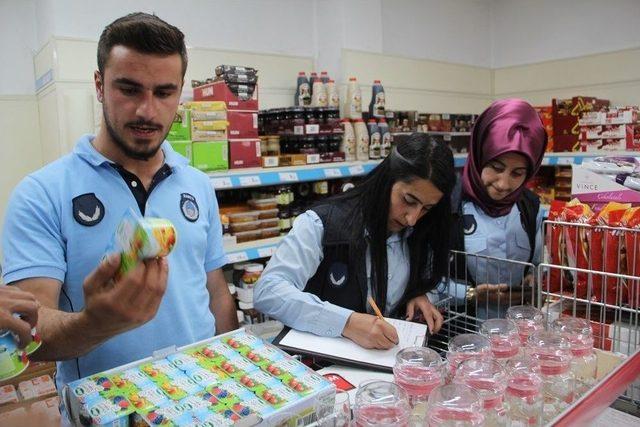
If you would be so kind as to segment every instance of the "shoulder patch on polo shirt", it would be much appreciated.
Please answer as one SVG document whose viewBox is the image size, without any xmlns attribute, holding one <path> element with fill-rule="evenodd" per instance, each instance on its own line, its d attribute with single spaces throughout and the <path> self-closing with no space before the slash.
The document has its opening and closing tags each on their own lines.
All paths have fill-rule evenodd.
<svg viewBox="0 0 640 427">
<path fill-rule="evenodd" d="M 183 215 L 188 221 L 193 222 L 197 221 L 199 217 L 199 208 L 196 200 L 194 196 L 188 193 L 181 193 L 180 208 Z"/>
<path fill-rule="evenodd" d="M 474 234 L 477 228 L 477 223 L 475 218 L 474 215 L 463 215 L 462 221 L 463 223 L 463 231 L 465 235 L 469 235 Z"/>
<path fill-rule="evenodd" d="M 327 278 L 329 282 L 333 287 L 340 288 L 346 285 L 348 277 L 348 269 L 346 264 L 341 262 L 334 262 L 329 268 Z"/>
<path fill-rule="evenodd" d="M 103 203 L 98 199 L 94 193 L 86 193 L 72 199 L 73 216 L 78 223 L 85 226 L 92 226 L 96 225 L 104 218 L 105 210 Z"/>
</svg>

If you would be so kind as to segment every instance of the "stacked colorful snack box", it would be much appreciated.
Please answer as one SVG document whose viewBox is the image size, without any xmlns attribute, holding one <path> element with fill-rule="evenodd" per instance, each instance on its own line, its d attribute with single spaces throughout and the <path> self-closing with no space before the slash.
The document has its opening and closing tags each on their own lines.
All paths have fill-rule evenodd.
<svg viewBox="0 0 640 427">
<path fill-rule="evenodd" d="M 552 106 L 536 106 L 532 108 L 534 108 L 539 115 L 548 137 L 548 143 L 546 149 L 547 152 L 554 152 L 554 138 L 553 121 Z"/>
<path fill-rule="evenodd" d="M 199 102 L 197 101 L 188 103 L 184 106 L 190 110 L 193 147 L 193 166 L 204 171 L 221 170 L 225 170 L 229 168 L 228 156 L 228 137 L 227 128 L 228 126 L 226 106 L 223 102 Z"/>
<path fill-rule="evenodd" d="M 638 106 L 625 107 L 606 109 L 599 111 L 586 112 L 579 120 L 580 130 L 580 144 L 581 150 L 586 152 L 604 150 L 629 151 L 636 151 L 640 150 L 640 125 L 638 122 Z"/>
<path fill-rule="evenodd" d="M 222 102 L 188 102 L 178 108 L 174 121 L 167 137 L 174 150 L 188 159 L 191 165 L 203 171 L 224 170 L 228 169 L 227 118 L 226 105 Z"/>
<path fill-rule="evenodd" d="M 229 168 L 236 168 L 259 167 L 261 163 L 260 141 L 258 137 L 258 97 L 257 70 L 249 67 L 222 65 L 215 68 L 216 77 L 213 82 L 194 88 L 194 101 L 221 101 L 226 107 L 227 113 L 229 144 Z"/>
<path fill-rule="evenodd" d="M 580 151 L 580 145 L 579 136 L 580 130 L 578 120 L 585 112 L 598 111 L 605 107 L 609 107 L 609 101 L 590 97 L 577 96 L 569 99 L 552 99 L 552 119 L 554 138 L 554 151 L 559 152 L 563 152 Z"/>
<path fill-rule="evenodd" d="M 241 425 L 259 425 L 279 416 L 285 412 L 307 423 L 313 418 L 315 401 L 319 396 L 331 398 L 335 392 L 332 384 L 280 350 L 243 331 L 237 331 L 190 346 L 156 361 L 149 359 L 76 381 L 68 385 L 71 418 L 78 425 L 124 426 Z"/>
<path fill-rule="evenodd" d="M 610 307 L 593 306 L 587 311 L 587 303 L 579 303 L 564 314 L 572 314 L 575 309 L 582 316 L 590 316 L 597 345 L 602 349 L 611 350 L 611 333 L 614 329 L 607 326 L 617 320 L 613 307 L 628 307 L 634 309 L 640 307 L 640 279 L 631 279 L 608 275 L 607 273 L 640 277 L 640 207 L 631 207 L 630 203 L 610 202 L 596 212 L 576 198 L 567 203 L 558 201 L 552 202 L 548 220 L 569 223 L 571 224 L 549 224 L 546 232 L 547 240 L 544 245 L 549 249 L 550 264 L 567 266 L 579 269 L 575 271 L 571 270 L 550 269 L 548 276 L 543 278 L 543 291 L 568 295 L 584 301 L 603 303 Z M 623 327 L 629 329 L 630 325 L 617 325 L 618 330 Z"/>
</svg>

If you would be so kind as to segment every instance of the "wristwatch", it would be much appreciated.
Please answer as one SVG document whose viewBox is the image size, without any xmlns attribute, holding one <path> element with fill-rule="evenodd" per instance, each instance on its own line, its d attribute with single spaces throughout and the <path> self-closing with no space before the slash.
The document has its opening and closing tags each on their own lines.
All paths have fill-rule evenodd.
<svg viewBox="0 0 640 427">
<path fill-rule="evenodd" d="M 474 300 L 476 295 L 476 291 L 475 287 L 468 287 L 466 291 L 465 296 L 466 301 L 470 301 Z"/>
</svg>

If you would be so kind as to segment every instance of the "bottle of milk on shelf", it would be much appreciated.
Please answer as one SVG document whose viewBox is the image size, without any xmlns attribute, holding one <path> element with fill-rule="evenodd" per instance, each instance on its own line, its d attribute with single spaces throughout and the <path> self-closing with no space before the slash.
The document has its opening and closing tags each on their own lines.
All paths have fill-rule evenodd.
<svg viewBox="0 0 640 427">
<path fill-rule="evenodd" d="M 327 93 L 328 103 L 329 107 L 339 108 L 340 104 L 339 95 L 338 90 L 333 79 L 329 79 L 328 83 L 325 85 Z"/>
<path fill-rule="evenodd" d="M 350 77 L 347 89 L 347 95 L 345 101 L 344 109 L 344 113 L 345 117 L 352 119 L 357 119 L 362 117 L 362 112 L 361 93 L 360 88 L 355 77 Z"/>
<path fill-rule="evenodd" d="M 362 118 L 356 118 L 354 121 L 354 128 L 356 140 L 356 156 L 357 160 L 362 161 L 369 160 L 369 135 L 367 127 Z"/>
<path fill-rule="evenodd" d="M 345 153 L 345 161 L 355 161 L 357 157 L 356 156 L 356 138 L 354 128 L 350 120 L 348 119 L 342 119 L 341 121 L 342 127 L 344 132 L 340 150 Z"/>
</svg>

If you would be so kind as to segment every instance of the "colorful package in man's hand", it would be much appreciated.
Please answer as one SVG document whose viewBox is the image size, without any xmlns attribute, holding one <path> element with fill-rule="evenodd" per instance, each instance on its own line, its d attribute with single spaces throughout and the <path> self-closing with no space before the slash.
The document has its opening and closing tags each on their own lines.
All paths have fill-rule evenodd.
<svg viewBox="0 0 640 427">
<path fill-rule="evenodd" d="M 174 226 L 169 220 L 158 218 L 139 217 L 130 208 L 125 214 L 117 228 L 115 233 L 113 247 L 111 252 L 119 252 L 121 256 L 120 267 L 117 275 L 121 276 L 134 268 L 141 260 L 167 256 L 176 244 L 177 234 Z"/>
</svg>

